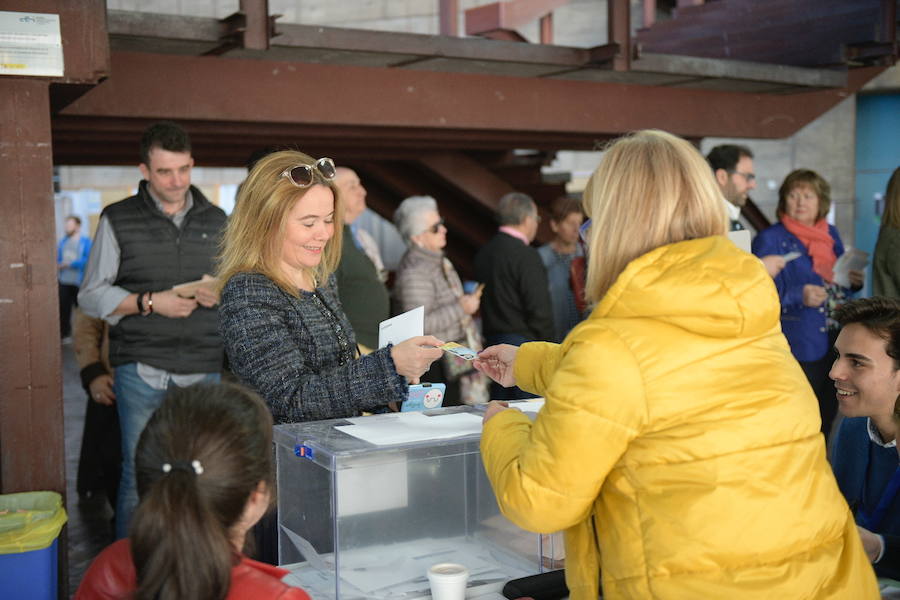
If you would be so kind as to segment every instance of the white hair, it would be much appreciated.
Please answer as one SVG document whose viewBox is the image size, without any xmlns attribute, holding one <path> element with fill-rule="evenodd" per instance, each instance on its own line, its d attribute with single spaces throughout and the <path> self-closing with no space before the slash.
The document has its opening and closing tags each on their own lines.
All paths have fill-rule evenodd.
<svg viewBox="0 0 900 600">
<path fill-rule="evenodd" d="M 438 208 L 436 200 L 430 196 L 411 196 L 402 201 L 396 210 L 393 217 L 394 223 L 404 240 L 409 243 L 411 238 L 425 231 L 428 227 L 424 218 L 425 215 L 430 212 L 438 212 Z"/>
</svg>

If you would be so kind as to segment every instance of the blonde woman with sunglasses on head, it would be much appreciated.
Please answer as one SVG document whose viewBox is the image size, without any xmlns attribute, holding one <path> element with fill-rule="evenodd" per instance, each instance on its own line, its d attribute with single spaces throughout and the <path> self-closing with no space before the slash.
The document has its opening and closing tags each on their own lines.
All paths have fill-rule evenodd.
<svg viewBox="0 0 900 600">
<path fill-rule="evenodd" d="M 841 496 L 825 454 L 814 397 L 781 332 L 777 292 L 761 261 L 729 242 L 723 198 L 702 156 L 687 141 L 662 131 L 642 131 L 616 141 L 604 154 L 584 193 L 584 210 L 589 217 L 587 297 L 596 307 L 560 344 L 541 342 L 487 348 L 475 365 L 500 383 L 541 395 L 546 399 L 534 423 L 520 411 L 492 402 L 486 412 L 480 450 L 502 513 L 524 529 L 542 532 L 565 531 L 566 579 L 573 600 L 596 600 L 601 589 L 606 600 L 707 598 L 876 599 L 879 591 L 847 504 Z"/>
<path fill-rule="evenodd" d="M 443 352 L 435 347 L 444 343 L 433 336 L 419 336 L 360 358 L 351 326 L 339 303 L 333 273 L 340 260 L 343 207 L 334 182 L 335 167 L 330 158 L 315 159 L 296 151 L 279 151 L 257 162 L 246 180 L 225 233 L 219 271 L 221 285 L 220 327 L 231 369 L 240 380 L 257 391 L 269 405 L 276 423 L 304 421 L 354 416 L 408 398 L 408 382 L 415 382 Z"/>
</svg>

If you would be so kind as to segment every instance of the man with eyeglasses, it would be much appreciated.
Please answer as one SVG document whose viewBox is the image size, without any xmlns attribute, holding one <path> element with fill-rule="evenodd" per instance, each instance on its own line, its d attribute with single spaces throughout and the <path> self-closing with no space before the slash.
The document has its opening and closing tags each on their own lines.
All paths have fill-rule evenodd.
<svg viewBox="0 0 900 600">
<path fill-rule="evenodd" d="M 364 230 L 353 225 L 366 209 L 366 191 L 358 176 L 351 168 L 337 166 L 334 182 L 338 188 L 344 205 L 344 225 L 341 260 L 335 275 L 337 281 L 339 298 L 352 327 L 361 351 L 365 354 L 378 347 L 378 325 L 390 316 L 390 297 L 384 282 L 386 272 L 375 240 Z"/>
<path fill-rule="evenodd" d="M 537 250 L 529 245 L 535 238 L 539 223 L 537 208 L 533 200 L 526 194 L 514 192 L 502 196 L 496 214 L 500 227 L 494 237 L 475 254 L 475 279 L 485 284 L 480 306 L 486 346 L 498 344 L 510 344 L 518 346 L 528 341 L 549 341 L 555 338 L 553 315 L 546 269 Z M 503 400 L 534 397 L 516 387 L 504 388 L 492 382 L 490 398 Z"/>
<path fill-rule="evenodd" d="M 218 330 L 217 295 L 213 283 L 179 295 L 171 288 L 179 284 L 195 281 L 214 271 L 214 259 L 226 220 L 225 213 L 206 199 L 199 189 L 191 185 L 191 170 L 194 164 L 188 134 L 173 122 L 158 122 L 147 128 L 141 138 L 139 168 L 143 176 L 136 195 L 107 206 L 102 212 L 78 301 L 85 314 L 109 322 L 109 357 L 114 370 L 114 392 L 121 426 L 123 465 L 116 510 L 116 538 L 125 537 L 137 499 L 134 458 L 137 441 L 145 425 L 172 386 L 184 387 L 199 382 L 218 382 L 225 354 Z"/>
<path fill-rule="evenodd" d="M 753 153 L 745 146 L 727 144 L 717 146 L 712 149 L 707 157 L 717 182 L 727 202 L 727 208 L 731 224 L 732 231 L 745 229 L 739 220 L 741 209 L 746 203 L 748 198 L 748 192 L 756 188 L 756 178 L 753 172 Z"/>
<path fill-rule="evenodd" d="M 728 214 L 732 232 L 746 229 L 740 220 L 741 208 L 746 205 L 749 192 L 756 188 L 756 176 L 753 171 L 753 152 L 744 145 L 725 144 L 714 147 L 706 157 L 710 165 L 717 183 L 726 201 L 726 210 Z M 766 269 L 774 279 L 786 265 L 783 257 L 778 255 L 770 255 L 760 258 Z"/>
</svg>

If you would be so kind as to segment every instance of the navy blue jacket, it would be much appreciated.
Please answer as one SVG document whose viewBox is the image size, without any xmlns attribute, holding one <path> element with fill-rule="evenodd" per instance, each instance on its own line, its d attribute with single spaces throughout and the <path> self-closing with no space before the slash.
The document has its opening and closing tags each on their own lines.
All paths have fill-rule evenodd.
<svg viewBox="0 0 900 600">
<path fill-rule="evenodd" d="M 813 308 L 803 305 L 803 287 L 808 284 L 824 286 L 824 281 L 813 269 L 812 259 L 803 243 L 785 228 L 784 224 L 778 223 L 758 233 L 752 244 L 752 253 L 759 257 L 770 255 L 783 255 L 793 251 L 800 252 L 801 256 L 789 262 L 774 280 L 781 302 L 781 320 L 782 330 L 790 345 L 791 350 L 798 361 L 811 362 L 821 359 L 829 349 L 825 306 Z M 838 257 L 844 253 L 844 247 L 836 228 L 829 224 L 829 233 L 834 241 L 834 253 Z"/>
<path fill-rule="evenodd" d="M 867 417 L 845 418 L 841 423 L 832 450 L 832 465 L 839 486 L 859 524 L 859 510 L 872 512 L 878 504 L 888 483 L 898 467 L 898 456 L 896 448 L 884 448 L 870 441 L 867 429 Z M 874 531 L 885 538 L 885 550 L 881 560 L 874 566 L 877 576 L 900 580 L 900 493 L 889 506 L 881 523 Z"/>
</svg>

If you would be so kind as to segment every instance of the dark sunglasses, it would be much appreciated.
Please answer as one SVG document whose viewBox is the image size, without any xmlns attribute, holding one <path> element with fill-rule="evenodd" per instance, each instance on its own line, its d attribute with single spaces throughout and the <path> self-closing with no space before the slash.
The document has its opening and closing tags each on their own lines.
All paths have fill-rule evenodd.
<svg viewBox="0 0 900 600">
<path fill-rule="evenodd" d="M 302 188 L 310 187 L 315 181 L 315 172 L 317 171 L 322 179 L 326 181 L 330 181 L 334 179 L 336 172 L 335 166 L 333 160 L 326 157 L 318 159 L 313 165 L 303 164 L 289 168 L 281 173 L 281 177 L 287 177 L 293 185 Z"/>
<path fill-rule="evenodd" d="M 437 234 L 439 231 L 441 226 L 444 226 L 444 221 L 445 220 L 441 219 L 439 221 L 427 229 L 427 231 L 429 231 L 434 234 Z"/>
</svg>

